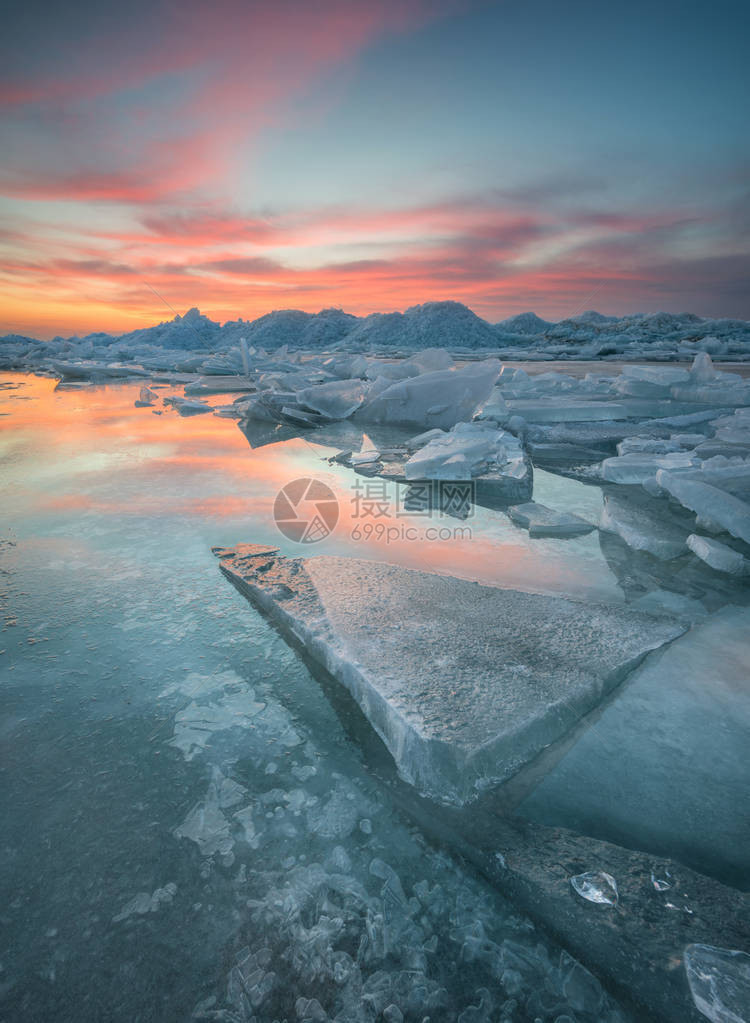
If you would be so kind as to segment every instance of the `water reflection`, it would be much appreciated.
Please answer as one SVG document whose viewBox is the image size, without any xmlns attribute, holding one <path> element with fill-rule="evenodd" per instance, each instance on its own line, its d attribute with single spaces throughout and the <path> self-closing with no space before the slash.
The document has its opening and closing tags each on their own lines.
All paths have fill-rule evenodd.
<svg viewBox="0 0 750 1023">
<path fill-rule="evenodd" d="M 552 1005 L 557 1015 L 575 1012 L 563 991 L 576 965 L 482 881 L 430 844 L 365 768 L 358 744 L 350 742 L 336 712 L 291 650 L 221 577 L 209 548 L 215 543 L 277 538 L 269 505 L 281 482 L 318 469 L 345 495 L 349 477 L 322 460 L 329 451 L 296 439 L 252 451 L 234 424 L 207 416 L 187 420 L 132 407 L 138 389 L 125 385 L 55 391 L 53 380 L 29 379 L 21 402 L 9 388 L 0 393 L 4 497 L 0 573 L 2 701 L 0 796 L 3 842 L 0 888 L 6 942 L 0 979 L 1 1017 L 86 1023 L 108 1019 L 293 1019 L 318 999 L 332 1018 L 354 1019 L 360 1005 L 403 1005 L 408 1019 L 474 1017 L 489 990 L 498 991 L 497 1011 L 535 1015 Z M 450 545 L 403 544 L 395 556 L 427 556 Z M 598 1012 L 612 1006 L 594 977 L 587 983 Z M 336 534 L 328 549 L 359 549 Z M 501 545 L 489 534 L 477 542 L 496 553 Z"/>
<path fill-rule="evenodd" d="M 345 424 L 290 437 L 287 428 L 251 427 L 209 415 L 183 419 L 170 410 L 157 417 L 151 410 L 134 408 L 139 385 L 112 384 L 71 391 L 54 391 L 54 380 L 24 377 L 25 394 L 38 400 L 13 405 L 12 414 L 0 419 L 0 440 L 26 460 L 24 478 L 14 482 L 11 498 L 17 508 L 34 516 L 46 500 L 49 510 L 84 517 L 93 513 L 152 517 L 191 516 L 216 520 L 213 543 L 230 544 L 238 541 L 277 542 L 288 555 L 302 552 L 278 533 L 272 519 L 273 499 L 283 485 L 304 475 L 323 479 L 336 492 L 342 512 L 334 534 L 303 553 L 337 553 L 384 560 L 415 568 L 448 573 L 483 582 L 618 601 L 623 597 L 616 578 L 593 536 L 570 540 L 533 540 L 500 511 L 478 508 L 467 521 L 472 536 L 451 534 L 450 541 L 426 538 L 426 518 L 414 510 L 393 508 L 377 521 L 368 515 L 369 525 L 391 526 L 390 531 L 355 529 L 366 524 L 355 504 L 356 476 L 344 467 L 327 463 L 338 450 L 361 442 L 361 433 Z M 544 501 L 598 517 L 601 500 L 597 489 L 538 472 L 536 486 Z M 395 435 L 383 430 L 376 442 L 385 444 Z M 437 525 L 454 522 L 448 516 Z"/>
</svg>

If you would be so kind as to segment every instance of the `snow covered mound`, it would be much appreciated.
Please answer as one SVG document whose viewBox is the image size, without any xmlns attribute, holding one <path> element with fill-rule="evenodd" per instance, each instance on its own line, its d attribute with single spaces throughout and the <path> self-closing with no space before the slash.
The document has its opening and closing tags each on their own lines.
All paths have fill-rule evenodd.
<svg viewBox="0 0 750 1023">
<path fill-rule="evenodd" d="M 250 323 L 244 324 L 243 332 L 249 343 L 272 349 L 282 345 L 291 347 L 324 349 L 333 347 L 343 340 L 358 324 L 358 318 L 339 309 L 326 309 L 317 314 L 308 313 L 297 310 L 283 310 L 272 312 Z"/>
<path fill-rule="evenodd" d="M 534 313 L 530 311 L 506 319 L 501 321 L 495 325 L 497 331 L 503 334 L 510 333 L 510 334 L 533 335 L 542 334 L 548 329 L 553 326 L 552 322 L 543 319 Z"/>
<path fill-rule="evenodd" d="M 120 345 L 135 346 L 143 343 L 168 349 L 192 350 L 197 349 L 215 349 L 221 329 L 219 324 L 202 315 L 197 308 L 192 308 L 183 316 L 177 315 L 173 320 L 164 322 L 154 327 L 141 329 L 122 335 L 119 339 Z"/>
<path fill-rule="evenodd" d="M 58 338 L 45 342 L 15 334 L 0 337 L 0 369 L 45 369 L 46 360 L 118 362 L 136 362 L 150 370 L 221 374 L 246 372 L 241 352 L 242 344 L 259 353 L 283 351 L 279 358 L 287 359 L 290 351 L 338 351 L 392 355 L 438 349 L 456 353 L 484 352 L 518 360 L 613 359 L 629 360 L 690 361 L 701 352 L 717 360 L 750 361 L 750 322 L 730 319 L 703 319 L 693 314 L 662 313 L 614 317 L 591 311 L 552 324 L 529 311 L 492 325 L 460 303 L 446 300 L 411 307 L 404 312 L 377 313 L 361 318 L 337 309 L 325 309 L 316 314 L 290 309 L 271 312 L 253 321 L 235 320 L 219 324 L 194 308 L 171 320 L 120 335 L 95 333 L 82 337 Z"/>
<path fill-rule="evenodd" d="M 447 301 L 428 303 L 410 308 L 405 313 L 373 314 L 362 320 L 346 339 L 348 344 L 365 347 L 395 345 L 406 348 L 441 347 L 456 348 L 493 348 L 497 346 L 497 340 L 492 327 L 461 303 Z"/>
</svg>

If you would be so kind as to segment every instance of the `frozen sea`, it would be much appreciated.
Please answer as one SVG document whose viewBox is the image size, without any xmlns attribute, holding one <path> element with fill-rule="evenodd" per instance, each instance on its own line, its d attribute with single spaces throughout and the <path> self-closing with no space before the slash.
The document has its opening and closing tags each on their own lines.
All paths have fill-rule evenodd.
<svg viewBox="0 0 750 1023">
<path fill-rule="evenodd" d="M 532 540 L 503 515 L 482 509 L 469 521 L 473 537 L 427 540 L 420 517 L 404 511 L 392 526 L 412 525 L 416 535 L 358 531 L 351 472 L 324 459 L 335 451 L 298 438 L 252 450 L 234 421 L 134 408 L 139 384 L 56 390 L 51 379 L 5 374 L 0 377 L 0 472 L 2 476 L 2 529 L 0 533 L 0 819 L 3 823 L 0 913 L 0 1019 L 9 1021 L 330 1020 L 601 1020 L 613 1023 L 627 1018 L 574 963 L 480 877 L 421 833 L 393 801 L 387 768 L 372 769 L 381 754 L 356 740 L 362 726 L 354 709 L 334 696 L 220 574 L 210 547 L 245 541 L 279 544 L 286 554 L 343 552 L 510 586 L 616 602 L 626 600 L 621 561 L 593 534 L 569 540 Z M 280 486 L 303 475 L 324 479 L 340 497 L 338 530 L 309 551 L 283 539 L 273 524 L 272 505 Z M 538 471 L 534 499 L 598 521 L 602 500 L 599 489 Z M 586 826 L 607 838 L 606 815 Z M 708 600 L 720 606 L 732 596 L 715 592 Z"/>
</svg>

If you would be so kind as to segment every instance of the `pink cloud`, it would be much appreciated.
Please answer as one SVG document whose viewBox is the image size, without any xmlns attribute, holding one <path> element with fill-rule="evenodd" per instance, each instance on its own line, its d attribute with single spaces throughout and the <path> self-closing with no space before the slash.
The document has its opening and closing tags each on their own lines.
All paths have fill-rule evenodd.
<svg viewBox="0 0 750 1023">
<path fill-rule="evenodd" d="M 278 0 L 273 4 L 228 0 L 207 4 L 194 0 L 157 9 L 163 15 L 146 29 L 134 30 L 127 14 L 112 26 L 50 54 L 50 70 L 31 59 L 0 81 L 0 103 L 13 118 L 27 116 L 31 108 L 37 148 L 46 146 L 55 159 L 25 161 L 22 147 L 10 155 L 0 179 L 0 193 L 19 198 L 145 203 L 202 188 L 219 192 L 230 175 L 241 145 L 251 142 L 261 127 L 279 122 L 285 103 L 315 79 L 354 57 L 364 47 L 385 34 L 406 31 L 444 14 L 454 5 L 448 0 L 436 4 L 423 0 L 326 0 L 322 3 Z M 67 119 L 76 144 L 61 148 L 58 129 L 61 118 Z M 155 100 L 143 99 L 143 88 L 160 89 Z"/>
</svg>

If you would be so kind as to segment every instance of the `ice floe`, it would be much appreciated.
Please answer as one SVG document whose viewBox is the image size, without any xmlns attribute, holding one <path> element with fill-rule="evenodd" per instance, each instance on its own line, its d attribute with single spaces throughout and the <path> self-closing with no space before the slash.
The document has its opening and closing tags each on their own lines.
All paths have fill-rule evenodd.
<svg viewBox="0 0 750 1023">
<path fill-rule="evenodd" d="M 402 775 L 420 789 L 444 800 L 464 802 L 484 787 L 507 779 L 567 731 L 650 652 L 684 631 L 684 624 L 616 606 L 583 604 L 567 599 L 493 588 L 389 565 L 332 557 L 289 560 L 272 554 L 236 560 L 223 555 L 220 566 L 234 583 L 297 640 L 351 692 L 393 756 Z"/>
<path fill-rule="evenodd" d="M 512 520 L 526 529 L 531 537 L 571 537 L 584 535 L 592 531 L 596 527 L 575 514 L 556 511 L 536 502 L 531 501 L 526 503 L 510 507 L 507 512 Z"/>
</svg>

